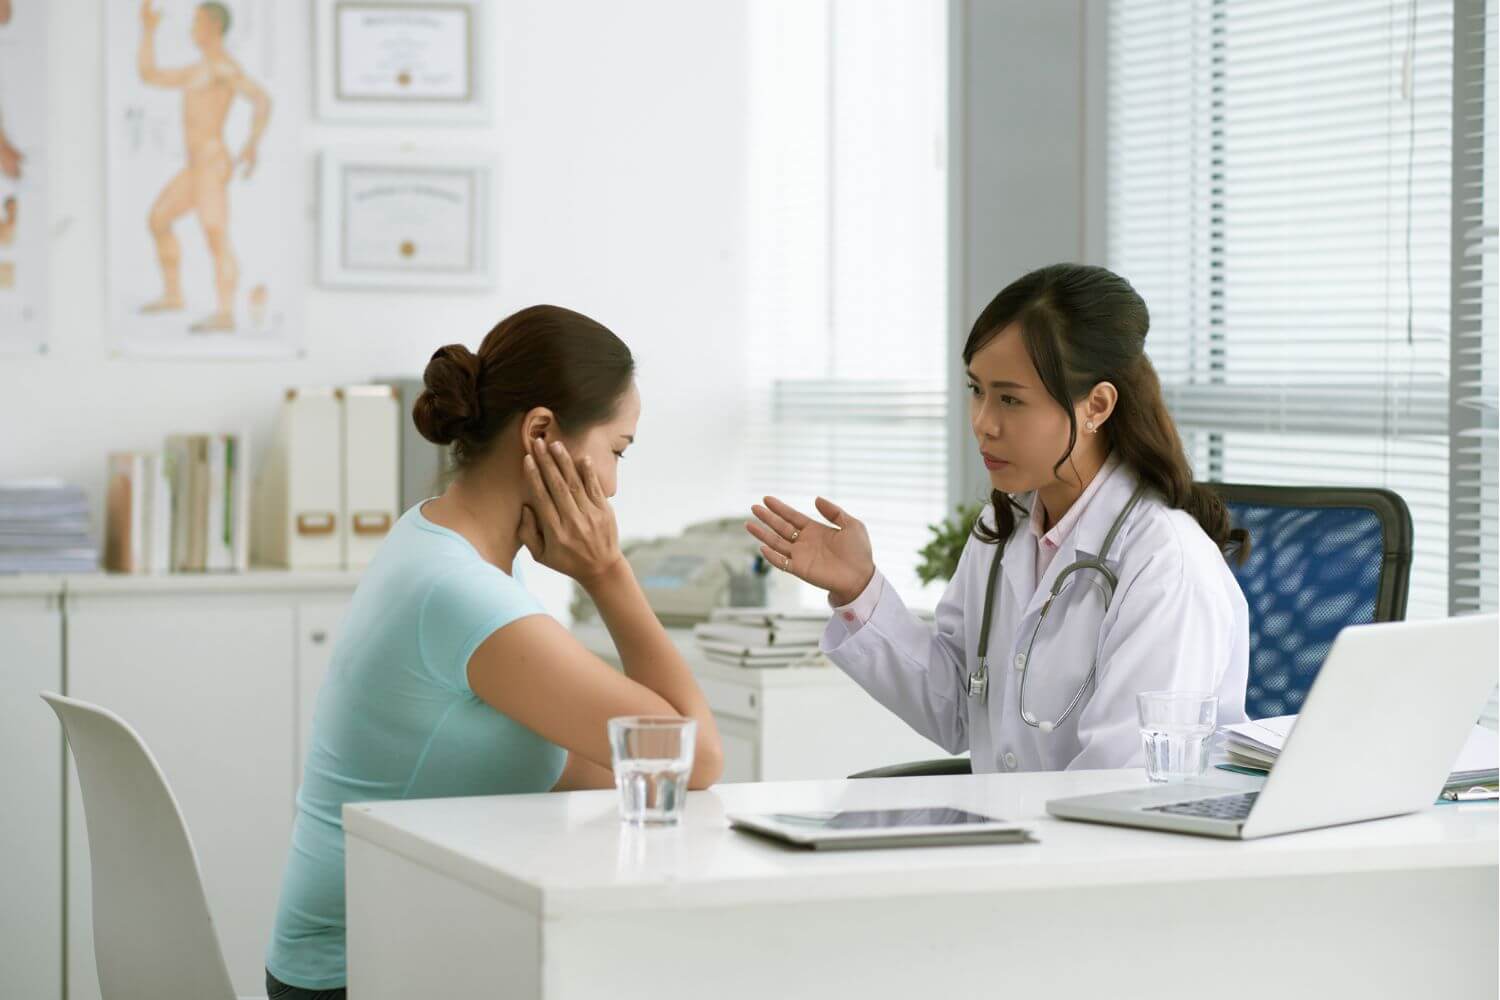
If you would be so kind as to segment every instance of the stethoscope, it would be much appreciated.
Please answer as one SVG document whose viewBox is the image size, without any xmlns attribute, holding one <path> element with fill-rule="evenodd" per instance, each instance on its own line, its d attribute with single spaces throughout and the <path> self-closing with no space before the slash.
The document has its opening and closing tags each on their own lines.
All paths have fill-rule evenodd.
<svg viewBox="0 0 1500 1000">
<path fill-rule="evenodd" d="M 1097 660 L 1092 661 L 1087 675 L 1060 717 L 1054 721 L 1040 720 L 1025 708 L 1026 682 L 1036 639 L 1054 601 L 1072 575 L 1088 570 L 1097 571 L 1103 579 L 1106 612 L 1110 604 L 1118 581 L 1114 572 L 1104 562 L 1119 531 L 1146 490 L 1146 484 L 1141 483 L 1115 519 L 1097 556 L 1076 561 L 1061 570 L 1054 580 L 1025 650 L 1015 661 L 1020 676 L 1017 705 L 1022 722 L 1048 734 L 1072 714 L 1095 677 Z M 989 571 L 984 600 L 984 609 L 978 643 L 978 668 L 969 675 L 967 682 L 968 695 L 987 705 L 988 683 L 988 652 L 991 622 L 995 600 L 995 591 L 1003 556 L 1003 543 L 997 543 L 997 551 Z"/>
</svg>

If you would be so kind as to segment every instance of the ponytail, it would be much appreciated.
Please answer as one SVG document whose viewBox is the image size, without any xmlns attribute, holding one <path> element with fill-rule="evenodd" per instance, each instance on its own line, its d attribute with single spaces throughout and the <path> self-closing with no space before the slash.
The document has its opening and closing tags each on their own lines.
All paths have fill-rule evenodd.
<svg viewBox="0 0 1500 1000">
<path fill-rule="evenodd" d="M 1158 376 L 1143 349 L 1150 318 L 1145 303 L 1126 280 L 1101 267 L 1060 263 L 1029 273 L 1002 290 L 975 321 L 962 353 L 965 363 L 1004 328 L 1018 323 L 1029 356 L 1047 392 L 1066 411 L 1070 429 L 1068 446 L 1055 465 L 1055 471 L 1070 458 L 1078 436 L 1074 404 L 1100 382 L 1112 382 L 1118 393 L 1115 409 L 1101 430 L 1110 448 L 1171 508 L 1187 511 L 1222 552 L 1242 563 L 1250 555 L 1248 532 L 1231 527 L 1228 510 L 1213 489 L 1195 482 L 1177 428 L 1168 411 Z M 1018 515 L 1027 513 L 1008 493 L 993 489 L 994 530 L 978 519 L 973 534 L 987 544 L 1002 544 L 1015 530 Z"/>
</svg>

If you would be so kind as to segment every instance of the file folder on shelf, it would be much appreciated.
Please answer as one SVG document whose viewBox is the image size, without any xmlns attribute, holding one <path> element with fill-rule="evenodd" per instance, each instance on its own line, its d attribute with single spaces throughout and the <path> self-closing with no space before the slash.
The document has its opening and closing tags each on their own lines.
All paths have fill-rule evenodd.
<svg viewBox="0 0 1500 1000">
<path fill-rule="evenodd" d="M 343 405 L 334 389 L 288 389 L 277 419 L 275 434 L 256 485 L 255 526 L 252 539 L 257 564 L 298 569 L 339 569 L 344 561 L 341 525 L 343 462 L 342 457 Z"/>
<path fill-rule="evenodd" d="M 343 405 L 343 517 L 340 523 L 345 566 L 354 570 L 368 565 L 400 514 L 399 423 L 399 396 L 392 387 L 384 385 L 348 386 L 337 391 Z"/>
<path fill-rule="evenodd" d="M 446 488 L 448 475 L 452 472 L 451 449 L 428 442 L 416 428 L 412 413 L 416 400 L 424 389 L 424 383 L 420 377 L 375 378 L 372 382 L 391 386 L 398 394 L 400 494 L 397 510 L 401 514 L 423 500 L 439 495 Z"/>
</svg>

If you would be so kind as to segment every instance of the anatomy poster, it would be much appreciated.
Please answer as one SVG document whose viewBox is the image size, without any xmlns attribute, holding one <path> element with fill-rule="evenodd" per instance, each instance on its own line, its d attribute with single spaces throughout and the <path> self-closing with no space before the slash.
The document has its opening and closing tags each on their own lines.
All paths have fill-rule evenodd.
<svg viewBox="0 0 1500 1000">
<path fill-rule="evenodd" d="M 299 99 L 293 54 L 280 46 L 297 6 L 268 0 L 110 0 L 106 8 L 109 322 L 114 349 L 131 355 L 242 357 L 285 355 L 298 349 L 305 226 L 299 172 Z"/>
<path fill-rule="evenodd" d="M 50 223 L 46 195 L 46 23 L 48 15 L 46 0 L 0 0 L 0 355 L 36 354 L 47 350 L 46 306 Z"/>
</svg>

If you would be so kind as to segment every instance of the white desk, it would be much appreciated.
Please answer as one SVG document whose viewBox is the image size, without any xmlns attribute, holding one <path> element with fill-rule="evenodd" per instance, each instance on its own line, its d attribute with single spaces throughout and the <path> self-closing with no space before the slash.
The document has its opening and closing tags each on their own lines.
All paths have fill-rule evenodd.
<svg viewBox="0 0 1500 1000">
<path fill-rule="evenodd" d="M 346 807 L 350 987 L 359 1000 L 421 996 L 548 998 L 651 997 L 780 998 L 1019 996 L 1066 997 L 1494 997 L 1497 984 L 1497 812 L 1493 804 L 1445 805 L 1411 816 L 1243 843 L 1049 820 L 1043 812 L 1047 798 L 1139 785 L 1140 771 L 1087 772 L 729 785 L 690 795 L 684 826 L 674 830 L 626 830 L 617 821 L 615 792 L 394 802 Z M 728 830 L 724 811 L 892 807 L 947 804 L 1033 824 L 1039 844 L 820 854 L 784 848 Z M 1257 781 L 1219 772 L 1212 780 L 1239 788 Z"/>
</svg>

